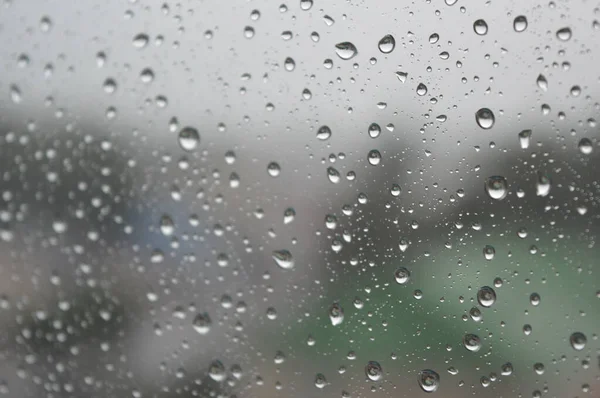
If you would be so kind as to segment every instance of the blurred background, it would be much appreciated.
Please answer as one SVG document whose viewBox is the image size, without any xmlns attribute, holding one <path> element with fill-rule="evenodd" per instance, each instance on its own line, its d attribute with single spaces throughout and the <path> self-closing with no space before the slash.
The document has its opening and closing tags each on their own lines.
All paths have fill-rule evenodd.
<svg viewBox="0 0 600 398">
<path fill-rule="evenodd" d="M 423 397 L 468 397 L 600 397 L 600 330 L 599 221 L 600 4 L 588 1 L 517 2 L 450 0 L 417 2 L 296 0 L 283 2 L 234 0 L 63 2 L 55 0 L 3 1 L 0 16 L 0 106 L 0 394 L 12 397 Z"/>
</svg>

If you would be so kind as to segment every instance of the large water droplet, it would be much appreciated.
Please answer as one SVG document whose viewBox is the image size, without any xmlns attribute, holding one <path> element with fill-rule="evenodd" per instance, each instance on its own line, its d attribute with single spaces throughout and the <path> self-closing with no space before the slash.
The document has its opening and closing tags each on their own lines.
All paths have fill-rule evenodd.
<svg viewBox="0 0 600 398">
<path fill-rule="evenodd" d="M 339 303 L 333 303 L 329 309 L 329 315 L 332 325 L 335 326 L 339 325 L 343 322 L 344 318 L 344 313 L 343 309 L 340 305 Z"/>
<path fill-rule="evenodd" d="M 486 307 L 490 307 L 495 303 L 496 299 L 496 294 L 493 288 L 492 288 L 488 286 L 483 286 L 478 290 L 477 297 L 478 302 L 481 306 Z"/>
<path fill-rule="evenodd" d="M 407 283 L 410 278 L 410 272 L 407 268 L 403 267 L 399 267 L 394 273 L 395 279 L 397 283 L 402 285 Z"/>
<path fill-rule="evenodd" d="M 175 224 L 170 216 L 165 214 L 161 217 L 160 222 L 160 229 L 162 234 L 166 236 L 169 236 L 173 234 L 175 228 Z"/>
<path fill-rule="evenodd" d="M 544 75 L 540 74 L 539 75 L 537 78 L 536 82 L 539 88 L 543 90 L 543 91 L 547 91 L 548 89 L 548 82 Z"/>
<path fill-rule="evenodd" d="M 375 166 L 381 163 L 381 155 L 379 151 L 377 150 L 371 150 L 368 154 L 368 161 L 371 165 Z"/>
<path fill-rule="evenodd" d="M 226 376 L 226 371 L 224 365 L 218 360 L 214 360 L 210 365 L 208 371 L 208 373 L 211 379 L 218 382 L 225 380 Z"/>
<path fill-rule="evenodd" d="M 508 185 L 507 181 L 504 177 L 500 176 L 493 176 L 486 178 L 484 187 L 485 191 L 490 198 L 496 200 L 500 200 L 504 199 L 507 195 L 508 191 Z"/>
<path fill-rule="evenodd" d="M 538 173 L 537 175 L 536 188 L 536 195 L 539 196 L 544 197 L 548 195 L 550 193 L 552 184 L 551 179 L 546 175 L 542 173 Z"/>
<path fill-rule="evenodd" d="M 315 379 L 314 383 L 316 387 L 320 389 L 324 388 L 327 384 L 327 381 L 324 375 L 320 373 L 318 373 L 315 378 Z"/>
<path fill-rule="evenodd" d="M 148 44 L 149 40 L 149 39 L 148 35 L 144 33 L 140 33 L 133 38 L 133 46 L 137 48 L 143 48 Z"/>
<path fill-rule="evenodd" d="M 418 383 L 422 390 L 429 393 L 434 392 L 439 388 L 440 380 L 439 374 L 431 369 L 426 369 L 419 372 L 418 377 Z"/>
<path fill-rule="evenodd" d="M 198 132 L 195 128 L 191 127 L 185 127 L 180 132 L 178 138 L 180 147 L 186 151 L 192 151 L 197 148 L 200 141 L 200 137 Z"/>
<path fill-rule="evenodd" d="M 202 335 L 207 334 L 210 330 L 210 328 L 212 323 L 210 318 L 208 314 L 206 313 L 200 313 L 198 314 L 197 314 L 193 321 L 193 327 L 196 332 Z"/>
<path fill-rule="evenodd" d="M 379 381 L 382 377 L 383 375 L 383 371 L 381 366 L 378 362 L 374 361 L 369 361 L 367 365 L 365 367 L 365 373 L 368 378 L 372 381 Z"/>
<path fill-rule="evenodd" d="M 480 350 L 481 348 L 481 341 L 479 337 L 477 335 L 473 334 L 466 334 L 463 338 L 463 344 L 467 350 L 471 351 L 472 352 L 476 352 Z"/>
<path fill-rule="evenodd" d="M 310 10 L 311 7 L 312 9 L 313 4 L 313 0 L 301 0 L 300 3 L 300 5 L 301 9 L 305 11 Z"/>
<path fill-rule="evenodd" d="M 493 259 L 495 255 L 495 249 L 494 247 L 490 245 L 486 245 L 483 250 L 484 258 L 489 261 Z"/>
<path fill-rule="evenodd" d="M 571 29 L 569 27 L 565 27 L 560 29 L 556 32 L 556 36 L 559 40 L 563 41 L 567 41 L 571 39 L 572 33 Z"/>
<path fill-rule="evenodd" d="M 529 147 L 532 134 L 532 130 L 523 130 L 518 134 L 519 138 L 520 145 L 522 149 L 526 149 Z"/>
<path fill-rule="evenodd" d="M 329 181 L 335 184 L 339 183 L 339 182 L 341 179 L 340 175 L 337 169 L 336 169 L 332 167 L 328 167 L 327 170 L 327 174 Z"/>
<path fill-rule="evenodd" d="M 422 96 L 426 95 L 428 90 L 426 85 L 422 83 L 419 83 L 416 90 L 417 95 Z"/>
<path fill-rule="evenodd" d="M 277 177 L 280 175 L 281 171 L 280 165 L 276 162 L 270 162 L 267 166 L 267 170 L 268 174 L 272 177 Z"/>
<path fill-rule="evenodd" d="M 294 219 L 296 215 L 296 213 L 294 209 L 292 208 L 287 208 L 284 212 L 284 224 L 288 224 L 292 222 Z"/>
<path fill-rule="evenodd" d="M 481 19 L 477 19 L 473 24 L 473 28 L 476 34 L 481 35 L 486 35 L 488 31 L 488 26 L 485 20 Z"/>
<path fill-rule="evenodd" d="M 515 17 L 515 18 L 513 22 L 513 27 L 516 32 L 522 32 L 526 30 L 528 25 L 528 22 L 526 17 L 522 15 Z"/>
<path fill-rule="evenodd" d="M 590 139 L 586 138 L 583 138 L 579 141 L 578 146 L 579 150 L 582 154 L 587 155 L 591 154 L 593 150 L 593 145 Z"/>
<path fill-rule="evenodd" d="M 371 138 L 376 138 L 380 135 L 381 131 L 381 127 L 377 123 L 373 123 L 369 126 L 368 131 L 368 133 Z"/>
<path fill-rule="evenodd" d="M 490 109 L 486 108 L 482 108 L 477 111 L 475 115 L 477 124 L 483 129 L 489 129 L 493 127 L 495 122 L 495 117 L 493 113 Z"/>
<path fill-rule="evenodd" d="M 505 376 L 508 376 L 512 374 L 513 370 L 513 366 L 509 361 L 501 366 L 501 374 Z"/>
<path fill-rule="evenodd" d="M 574 332 L 570 337 L 570 343 L 573 349 L 580 351 L 584 349 L 587 342 L 587 338 L 586 337 L 583 333 L 579 332 Z"/>
<path fill-rule="evenodd" d="M 325 126 L 321 126 L 317 131 L 317 138 L 322 141 L 328 140 L 331 136 L 332 134 L 331 130 L 328 126 L 324 125 Z"/>
<path fill-rule="evenodd" d="M 272 257 L 276 263 L 280 268 L 288 270 L 294 268 L 294 260 L 291 254 L 288 250 L 279 250 L 272 252 Z"/>
<path fill-rule="evenodd" d="M 388 34 L 389 35 L 386 35 L 379 41 L 378 46 L 379 49 L 382 53 L 387 54 L 391 53 L 394 50 L 395 46 L 395 40 L 393 36 Z"/>
<path fill-rule="evenodd" d="M 355 47 L 353 43 L 349 42 L 342 42 L 335 45 L 336 49 L 336 53 L 340 58 L 344 60 L 348 60 L 352 58 L 357 55 L 358 52 L 356 47 Z"/>
</svg>

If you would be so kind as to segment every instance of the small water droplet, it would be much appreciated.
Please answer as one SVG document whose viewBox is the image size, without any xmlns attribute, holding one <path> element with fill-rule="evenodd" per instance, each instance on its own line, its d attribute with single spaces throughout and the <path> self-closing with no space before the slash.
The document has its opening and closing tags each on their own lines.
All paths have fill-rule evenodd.
<svg viewBox="0 0 600 398">
<path fill-rule="evenodd" d="M 397 78 L 401 83 L 405 83 L 407 79 L 408 75 L 408 73 L 399 71 L 398 70 L 395 74 Z"/>
<path fill-rule="evenodd" d="M 288 57 L 287 57 L 284 62 L 284 66 L 285 70 L 290 72 L 294 70 L 295 68 L 295 62 L 292 58 Z"/>
<path fill-rule="evenodd" d="M 471 319 L 476 322 L 480 322 L 483 318 L 483 317 L 482 313 L 480 309 L 476 307 L 472 307 L 469 313 L 470 313 Z"/>
<path fill-rule="evenodd" d="M 344 318 L 344 313 L 343 309 L 340 305 L 339 303 L 333 303 L 329 309 L 329 315 L 332 325 L 335 326 L 339 325 L 343 322 Z"/>
<path fill-rule="evenodd" d="M 434 33 L 429 36 L 429 42 L 430 44 L 434 44 L 438 42 L 439 38 L 439 35 L 436 33 Z"/>
<path fill-rule="evenodd" d="M 365 367 L 365 373 L 368 378 L 372 381 L 380 381 L 383 375 L 383 371 L 381 366 L 378 362 L 374 361 L 369 361 Z"/>
<path fill-rule="evenodd" d="M 438 374 L 434 370 L 426 369 L 419 372 L 418 377 L 418 383 L 422 390 L 428 393 L 435 392 L 439 388 L 440 382 L 440 378 Z"/>
<path fill-rule="evenodd" d="M 584 349 L 587 342 L 587 338 L 586 337 L 583 333 L 579 332 L 574 332 L 570 337 L 570 343 L 573 349 L 580 351 Z"/>
<path fill-rule="evenodd" d="M 501 366 L 501 374 L 505 376 L 508 376 L 512 374 L 513 370 L 513 366 L 509 361 Z"/>
<path fill-rule="evenodd" d="M 571 39 L 572 33 L 571 29 L 569 27 L 565 27 L 558 30 L 557 29 L 556 36 L 557 38 L 562 41 L 567 41 Z"/>
<path fill-rule="evenodd" d="M 532 293 L 530 296 L 530 303 L 534 306 L 538 306 L 540 303 L 540 299 L 541 301 L 540 295 L 537 293 Z"/>
<path fill-rule="evenodd" d="M 481 35 L 486 35 L 488 31 L 488 26 L 485 20 L 481 19 L 477 19 L 473 24 L 473 28 L 476 34 Z"/>
<path fill-rule="evenodd" d="M 142 70 L 140 74 L 140 78 L 143 83 L 151 83 L 154 79 L 154 74 L 153 70 L 149 68 L 146 68 Z"/>
<path fill-rule="evenodd" d="M 513 27 L 516 32 L 522 32 L 526 30 L 528 26 L 528 22 L 526 17 L 522 15 L 515 17 L 514 21 L 513 22 Z"/>
<path fill-rule="evenodd" d="M 180 147 L 184 150 L 189 152 L 196 149 L 200 141 L 200 137 L 198 132 L 195 128 L 191 127 L 184 127 L 179 133 L 178 139 Z"/>
<path fill-rule="evenodd" d="M 472 352 L 476 352 L 480 350 L 481 348 L 481 341 L 479 337 L 477 335 L 473 334 L 466 334 L 463 338 L 463 344 L 466 349 Z"/>
<path fill-rule="evenodd" d="M 173 234 L 175 227 L 175 225 L 173 221 L 170 216 L 165 214 L 161 217 L 160 222 L 160 227 L 161 233 L 165 236 L 169 236 Z"/>
<path fill-rule="evenodd" d="M 538 363 L 540 362 L 536 363 L 535 363 L 533 367 L 536 374 L 540 375 L 544 374 L 545 370 L 545 367 L 543 363 Z"/>
<path fill-rule="evenodd" d="M 339 172 L 334 168 L 332 167 L 328 167 L 327 170 L 327 174 L 328 178 L 332 183 L 337 184 L 341 179 Z"/>
<path fill-rule="evenodd" d="M 355 47 L 353 43 L 349 42 L 342 42 L 335 45 L 336 49 L 336 53 L 340 58 L 344 60 L 348 60 L 352 58 L 357 55 L 358 52 L 356 47 Z"/>
<path fill-rule="evenodd" d="M 477 297 L 478 303 L 482 306 L 488 308 L 492 306 L 495 303 L 496 299 L 496 294 L 493 288 L 492 288 L 488 286 L 483 286 L 478 290 Z"/>
<path fill-rule="evenodd" d="M 389 35 L 386 35 L 379 41 L 378 46 L 379 49 L 382 53 L 387 54 L 391 53 L 394 50 L 395 46 L 395 40 L 393 36 L 388 34 Z"/>
<path fill-rule="evenodd" d="M 500 200 L 504 199 L 507 195 L 508 191 L 508 185 L 507 181 L 504 177 L 500 176 L 493 176 L 486 178 L 484 187 L 487 194 L 490 198 L 496 200 Z"/>
<path fill-rule="evenodd" d="M 426 85 L 422 83 L 418 83 L 420 84 L 417 87 L 416 92 L 419 96 L 423 96 L 427 94 L 428 90 Z"/>
<path fill-rule="evenodd" d="M 477 124 L 483 129 L 489 129 L 493 127 L 495 123 L 495 117 L 493 113 L 490 109 L 486 108 L 482 108 L 477 111 L 475 115 Z"/>
<path fill-rule="evenodd" d="M 288 270 L 294 268 L 294 260 L 291 254 L 288 250 L 279 250 L 272 252 L 272 257 L 278 266 L 283 269 Z"/>
<path fill-rule="evenodd" d="M 300 3 L 300 5 L 301 9 L 305 11 L 310 10 L 310 9 L 313 5 L 313 0 L 301 0 Z"/>
</svg>

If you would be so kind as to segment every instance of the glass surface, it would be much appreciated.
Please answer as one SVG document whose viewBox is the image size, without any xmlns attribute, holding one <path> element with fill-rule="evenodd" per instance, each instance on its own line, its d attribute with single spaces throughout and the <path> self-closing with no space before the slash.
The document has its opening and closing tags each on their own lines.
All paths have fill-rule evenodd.
<svg viewBox="0 0 600 398">
<path fill-rule="evenodd" d="M 411 397 L 600 397 L 600 319 L 599 220 L 600 4 L 592 1 L 360 1 L 348 0 L 238 1 L 112 1 L 4 0 L 0 12 L 0 167 L 0 394 L 12 397 Z"/>
</svg>

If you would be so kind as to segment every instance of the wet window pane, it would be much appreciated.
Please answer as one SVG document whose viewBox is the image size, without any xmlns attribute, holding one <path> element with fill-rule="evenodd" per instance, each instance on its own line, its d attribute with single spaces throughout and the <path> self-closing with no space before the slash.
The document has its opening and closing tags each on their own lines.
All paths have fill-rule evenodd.
<svg viewBox="0 0 600 398">
<path fill-rule="evenodd" d="M 517 397 L 600 397 L 600 319 L 599 232 L 600 4 L 587 1 L 324 1 L 113 1 L 3 0 L 0 16 L 2 75 L 0 79 L 0 325 L 0 395 L 12 397 Z"/>
</svg>

